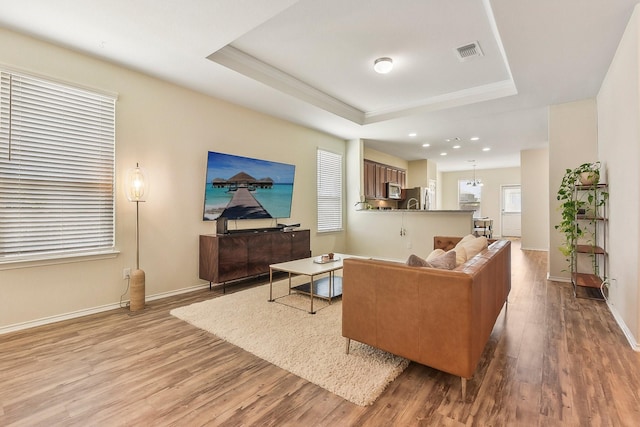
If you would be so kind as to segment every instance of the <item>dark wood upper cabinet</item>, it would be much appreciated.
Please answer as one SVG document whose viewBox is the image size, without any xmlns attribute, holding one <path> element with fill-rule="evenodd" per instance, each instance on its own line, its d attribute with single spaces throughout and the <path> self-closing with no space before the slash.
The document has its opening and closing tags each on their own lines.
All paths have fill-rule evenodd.
<svg viewBox="0 0 640 427">
<path fill-rule="evenodd" d="M 400 184 L 403 189 L 406 185 L 406 170 L 368 160 L 365 159 L 363 163 L 364 175 L 364 194 L 367 199 L 386 199 L 386 183 L 389 182 Z"/>
</svg>

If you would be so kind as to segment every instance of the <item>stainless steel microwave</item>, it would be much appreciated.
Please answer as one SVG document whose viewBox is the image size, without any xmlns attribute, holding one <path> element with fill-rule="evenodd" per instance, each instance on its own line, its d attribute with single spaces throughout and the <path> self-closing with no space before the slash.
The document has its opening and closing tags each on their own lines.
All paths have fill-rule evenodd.
<svg viewBox="0 0 640 427">
<path fill-rule="evenodd" d="M 390 182 L 386 182 L 386 197 L 389 199 L 401 199 L 401 188 L 400 184 Z"/>
</svg>

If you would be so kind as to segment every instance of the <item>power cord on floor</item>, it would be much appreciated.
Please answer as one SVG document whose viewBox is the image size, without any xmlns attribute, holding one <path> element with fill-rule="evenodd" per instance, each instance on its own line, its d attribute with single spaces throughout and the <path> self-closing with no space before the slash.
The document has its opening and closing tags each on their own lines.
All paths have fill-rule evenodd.
<svg viewBox="0 0 640 427">
<path fill-rule="evenodd" d="M 609 288 L 609 281 L 610 280 L 606 279 L 604 280 L 603 280 L 601 285 L 600 287 L 600 291 L 606 303 L 608 304 L 609 302 L 608 298 L 604 291 L 605 286 L 606 287 L 608 292 Z"/>
<path fill-rule="evenodd" d="M 127 277 L 127 287 L 125 291 L 120 297 L 120 303 L 119 301 L 120 308 L 126 308 L 130 306 L 130 301 L 126 302 L 126 303 L 123 307 L 123 297 L 128 293 L 130 285 L 130 277 L 131 276 Z"/>
</svg>

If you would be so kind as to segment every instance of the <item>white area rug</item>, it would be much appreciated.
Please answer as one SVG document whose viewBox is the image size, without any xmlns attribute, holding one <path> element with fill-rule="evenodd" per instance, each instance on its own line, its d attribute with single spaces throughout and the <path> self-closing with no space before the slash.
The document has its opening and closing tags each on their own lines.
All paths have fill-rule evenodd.
<svg viewBox="0 0 640 427">
<path fill-rule="evenodd" d="M 274 297 L 286 295 L 275 302 L 269 302 L 269 284 L 172 310 L 171 314 L 250 352 L 351 402 L 361 406 L 371 405 L 390 382 L 394 380 L 407 366 L 409 361 L 363 344 L 352 341 L 349 355 L 345 354 L 345 339 L 341 334 L 341 300 L 335 300 L 330 304 L 314 298 L 315 315 L 309 314 L 309 296 L 295 294 L 287 295 L 287 280 L 274 283 Z"/>
</svg>

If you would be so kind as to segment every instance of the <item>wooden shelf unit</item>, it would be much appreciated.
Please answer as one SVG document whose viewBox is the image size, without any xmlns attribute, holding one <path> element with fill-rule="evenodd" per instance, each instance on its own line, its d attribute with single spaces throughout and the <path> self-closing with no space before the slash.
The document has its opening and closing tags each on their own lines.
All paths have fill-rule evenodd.
<svg viewBox="0 0 640 427">
<path fill-rule="evenodd" d="M 584 200 L 585 194 L 592 193 L 586 198 L 592 197 L 593 201 L 587 205 L 587 212 L 578 213 L 575 217 L 577 227 L 582 227 L 590 236 L 590 241 L 585 242 L 579 241 L 574 244 L 572 253 L 571 270 L 571 278 L 574 289 L 574 297 L 605 300 L 603 285 L 607 279 L 607 259 L 608 255 L 606 247 L 607 237 L 607 198 L 602 194 L 608 191 L 608 187 L 605 183 L 593 186 L 585 185 L 576 185 L 574 191 L 574 200 Z M 593 257 L 591 264 L 592 271 L 588 272 L 581 262 L 581 258 L 587 256 Z"/>
</svg>

